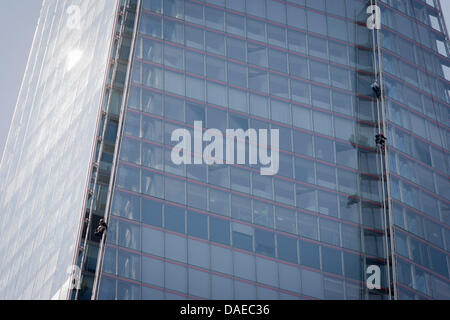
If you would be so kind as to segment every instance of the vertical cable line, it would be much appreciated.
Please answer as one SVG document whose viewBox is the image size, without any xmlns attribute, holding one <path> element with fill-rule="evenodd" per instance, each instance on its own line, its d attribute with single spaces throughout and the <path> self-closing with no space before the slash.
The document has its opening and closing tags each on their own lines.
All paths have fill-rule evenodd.
<svg viewBox="0 0 450 320">
<path fill-rule="evenodd" d="M 391 300 L 393 296 L 396 300 L 396 285 L 393 271 L 392 274 L 394 290 L 391 287 L 391 270 L 390 259 L 392 247 L 391 220 L 391 213 L 390 192 L 388 179 L 389 173 L 388 161 L 389 161 L 386 143 L 385 141 L 384 147 L 377 145 L 376 149 L 379 156 L 381 187 L 381 199 L 383 211 L 384 241 L 386 256 L 387 278 L 389 299 Z M 380 47 L 381 40 L 380 31 L 374 26 L 372 33 L 372 43 L 374 71 L 374 77 L 376 83 L 380 82 L 381 96 L 376 98 L 377 112 L 377 134 L 385 136 L 387 135 L 384 105 L 384 84 L 382 72 L 382 57 Z M 371 0 L 370 2 L 371 6 L 377 6 L 377 0 Z M 389 246 L 389 236 L 391 239 L 391 246 Z M 377 33 L 377 39 L 375 34 L 375 33 Z M 384 162 L 383 159 L 383 153 L 384 155 Z M 389 229 L 388 226 L 388 220 L 389 222 Z"/>
<path fill-rule="evenodd" d="M 382 176 L 383 184 L 386 188 L 387 193 L 382 195 L 388 198 L 383 200 L 384 209 L 386 213 L 386 201 L 387 203 L 387 217 L 386 214 L 384 215 L 384 222 L 386 226 L 386 218 L 389 222 L 389 226 L 386 232 L 389 231 L 389 234 L 386 233 L 386 241 L 387 245 L 386 250 L 391 252 L 388 255 L 387 251 L 388 263 L 388 270 L 392 269 L 392 289 L 389 284 L 390 295 L 394 300 L 398 300 L 397 275 L 397 267 L 394 255 L 395 251 L 395 246 L 394 221 L 392 201 L 392 194 L 390 178 L 389 150 L 387 140 L 384 147 L 384 171 Z M 381 30 L 377 29 L 373 29 L 377 34 L 377 44 L 379 64 L 379 73 L 381 96 L 381 111 L 382 129 L 385 135 L 387 135 L 386 105 L 385 104 L 385 88 L 383 71 L 382 46 Z M 376 5 L 378 6 L 378 0 L 374 0 Z M 388 241 L 388 235 L 390 240 L 390 244 Z M 383 153 L 381 153 L 381 157 L 383 157 Z M 383 161 L 380 162 L 383 166 Z M 389 249 L 389 243 L 390 245 L 390 251 Z M 389 278 L 391 274 L 389 273 Z"/>
<path fill-rule="evenodd" d="M 119 154 L 122 136 L 123 126 L 125 119 L 125 111 L 128 99 L 129 85 L 131 77 L 132 63 L 134 59 L 134 55 L 137 35 L 140 17 L 141 7 L 142 0 L 137 0 L 133 33 L 128 61 L 126 76 L 123 93 L 116 139 L 113 162 L 111 172 L 111 179 L 109 185 L 104 220 L 109 227 L 110 219 L 110 215 L 113 191 L 115 186 L 116 177 L 116 173 L 118 165 Z M 92 293 L 91 299 L 94 300 L 98 299 L 99 289 L 104 259 L 106 240 L 106 236 L 109 230 L 103 233 L 100 243 Z M 129 7 L 130 0 L 128 0 L 125 6 L 125 10 Z M 125 28 L 125 23 L 126 19 L 123 19 L 122 23 L 122 28 Z"/>
<path fill-rule="evenodd" d="M 100 119 L 97 125 L 96 137 L 95 138 L 97 142 L 93 150 L 94 154 L 97 153 L 97 159 L 93 158 L 91 165 L 92 167 L 92 176 L 88 181 L 87 185 L 92 185 L 92 190 L 88 187 L 88 198 L 86 204 L 89 202 L 89 206 L 85 205 L 82 214 L 82 219 L 81 226 L 85 225 L 86 208 L 89 208 L 88 222 L 86 228 L 86 233 L 84 239 L 83 246 L 77 248 L 77 254 L 81 248 L 82 250 L 82 254 L 80 264 L 80 278 L 85 270 L 85 263 L 88 251 L 88 241 L 90 234 L 93 216 L 93 212 L 94 204 L 97 199 L 96 194 L 98 186 L 98 179 L 101 160 L 103 153 L 105 136 L 110 118 L 108 114 L 112 93 L 112 88 L 109 84 L 105 86 L 108 93 L 108 98 L 107 109 L 103 111 L 103 106 L 101 107 L 100 114 Z M 113 35 L 111 40 L 114 45 L 117 24 L 121 22 L 121 31 L 124 23 L 123 19 L 119 21 L 121 14 L 120 4 L 118 0 L 116 11 Z M 120 49 L 120 42 L 115 48 L 113 44 L 110 49 L 110 54 L 114 57 L 118 57 L 118 53 Z M 114 79 L 117 72 L 118 65 L 116 62 L 113 67 L 111 79 Z M 75 296 L 74 300 L 78 300 L 79 293 L 80 289 L 75 289 Z M 78 242 L 80 242 L 82 237 L 83 227 L 80 230 L 81 234 L 79 235 L 80 239 Z M 100 142 L 98 133 L 100 128 L 102 129 Z M 110 68 L 111 66 L 111 57 L 107 62 Z M 105 80 L 107 82 L 107 75 L 109 70 L 107 70 Z M 71 292 L 68 289 L 68 294 Z M 78 258 L 76 254 L 75 259 Z M 92 182 L 92 178 L 95 180 Z M 79 279 L 80 282 L 83 279 Z"/>
</svg>

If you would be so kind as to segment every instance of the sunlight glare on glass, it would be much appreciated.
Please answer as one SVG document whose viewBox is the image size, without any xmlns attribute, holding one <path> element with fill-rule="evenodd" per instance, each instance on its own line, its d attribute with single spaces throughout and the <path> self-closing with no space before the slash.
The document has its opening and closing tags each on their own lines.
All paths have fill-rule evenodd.
<svg viewBox="0 0 450 320">
<path fill-rule="evenodd" d="M 76 49 L 72 50 L 68 53 L 66 61 L 66 67 L 67 71 L 69 71 L 81 60 L 83 53 L 84 52 L 79 49 Z"/>
</svg>

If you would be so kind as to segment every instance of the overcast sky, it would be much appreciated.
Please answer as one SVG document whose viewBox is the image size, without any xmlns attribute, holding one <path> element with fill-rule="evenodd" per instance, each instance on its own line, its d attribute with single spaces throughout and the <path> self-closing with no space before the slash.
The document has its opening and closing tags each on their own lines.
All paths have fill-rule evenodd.
<svg viewBox="0 0 450 320">
<path fill-rule="evenodd" d="M 41 0 L 0 0 L 1 9 L 0 12 L 0 42 L 2 45 L 0 52 L 0 114 L 0 155 L 2 155 L 15 105 L 28 58 L 28 54 L 30 49 L 41 6 Z M 450 27 L 450 0 L 441 0 L 441 4 L 446 18 L 446 24 Z"/>
</svg>

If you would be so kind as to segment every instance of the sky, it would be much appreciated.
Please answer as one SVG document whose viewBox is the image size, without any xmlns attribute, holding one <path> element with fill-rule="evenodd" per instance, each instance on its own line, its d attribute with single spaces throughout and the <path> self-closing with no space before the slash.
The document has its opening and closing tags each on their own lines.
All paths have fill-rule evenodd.
<svg viewBox="0 0 450 320">
<path fill-rule="evenodd" d="M 40 11 L 41 4 L 41 0 L 0 0 L 0 4 L 2 8 L 0 11 L 0 43 L 7 45 L 0 50 L 0 153 L 0 161 L 6 141 L 17 98 L 20 88 L 35 30 Z M 447 27 L 450 27 L 450 0 L 441 0 L 441 4 L 445 15 Z"/>
</svg>

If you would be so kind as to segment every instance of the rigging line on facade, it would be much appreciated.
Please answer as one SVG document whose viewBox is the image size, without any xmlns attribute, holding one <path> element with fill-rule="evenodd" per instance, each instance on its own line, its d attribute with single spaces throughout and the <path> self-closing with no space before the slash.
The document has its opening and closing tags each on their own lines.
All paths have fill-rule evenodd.
<svg viewBox="0 0 450 320">
<path fill-rule="evenodd" d="M 114 157 L 111 173 L 111 180 L 109 186 L 104 216 L 104 220 L 108 226 L 109 224 L 113 190 L 115 183 L 116 166 L 119 156 L 119 149 L 122 135 L 122 131 L 125 117 L 125 112 L 129 87 L 129 83 L 131 78 L 132 63 L 135 51 L 138 28 L 141 9 L 142 4 L 142 0 L 137 0 L 137 5 L 133 11 L 135 16 L 131 46 L 128 61 L 127 69 L 124 86 L 120 112 L 120 115 L 115 146 Z M 100 286 L 100 279 L 103 267 L 106 239 L 106 233 L 103 233 L 101 239 L 99 247 L 97 262 L 91 298 L 97 300 Z M 122 21 L 122 27 L 125 28 L 126 20 L 126 16 Z M 127 1 L 125 6 L 124 4 L 125 12 L 129 7 L 129 1 Z"/>
<path fill-rule="evenodd" d="M 93 189 L 88 191 L 90 198 L 87 200 L 90 202 L 88 219 L 85 217 L 86 211 L 85 207 L 82 214 L 83 228 L 87 221 L 86 232 L 83 243 L 83 247 L 77 248 L 77 255 L 80 249 L 82 250 L 82 255 L 80 263 L 80 274 L 82 275 L 85 268 L 85 264 L 88 248 L 88 240 L 90 236 L 90 232 L 93 218 L 93 209 L 96 198 L 97 200 L 96 194 L 98 186 L 99 166 L 103 152 L 106 132 L 110 118 L 108 112 L 112 94 L 111 90 L 108 95 L 107 110 L 101 110 L 99 117 L 101 117 L 98 125 L 101 127 L 103 125 L 101 136 L 97 136 L 96 143 L 96 147 L 98 147 L 98 152 L 97 159 L 90 164 L 92 165 L 91 178 L 94 176 L 94 182 L 92 183 L 90 178 L 88 183 L 93 185 Z M 115 65 L 112 74 L 111 79 L 114 79 L 117 72 L 117 65 Z M 77 300 L 79 293 L 79 288 L 75 288 L 75 295 L 74 299 Z M 117 45 L 114 56 L 116 56 L 121 45 Z M 93 152 L 97 152 L 95 148 Z M 113 54 L 114 50 L 110 53 Z M 83 279 L 79 279 L 80 282 Z"/>
<path fill-rule="evenodd" d="M 384 239 L 384 244 L 386 252 L 387 281 L 388 287 L 389 299 L 392 299 L 390 262 L 389 259 L 390 254 L 388 236 L 386 200 L 385 179 L 385 170 L 383 160 L 383 155 L 385 152 L 385 140 L 383 126 L 384 121 L 383 112 L 380 112 L 380 102 L 383 98 L 383 91 L 378 92 L 374 86 L 378 86 L 378 74 L 381 73 L 381 55 L 377 53 L 377 42 L 375 36 L 375 32 L 379 29 L 375 26 L 374 27 L 371 32 L 372 38 L 372 50 L 374 73 L 375 82 L 372 86 L 372 88 L 376 94 L 377 125 L 378 131 L 376 138 L 376 151 L 379 157 L 381 186 L 381 193 L 380 197 L 382 205 L 383 215 Z M 370 1 L 371 7 L 377 7 L 377 2 L 373 0 Z M 380 77 L 380 90 L 383 86 L 382 80 Z M 374 25 L 376 25 L 376 20 L 381 18 L 375 16 Z M 380 63 L 379 65 L 377 62 L 377 56 Z M 379 13 L 375 11 L 372 13 Z M 379 49 L 379 42 L 378 47 Z"/>
<path fill-rule="evenodd" d="M 390 166 L 389 162 L 388 149 L 386 145 L 384 148 L 384 156 L 385 176 L 382 177 L 386 179 L 387 198 L 384 202 L 384 204 L 388 203 L 387 207 L 387 211 L 389 220 L 389 230 L 390 246 L 392 269 L 392 273 L 393 295 L 395 300 L 399 299 L 398 298 L 397 281 L 397 275 L 396 260 L 394 259 L 393 252 L 395 252 L 394 230 L 393 225 L 394 218 L 393 218 L 391 190 L 390 175 Z M 384 97 L 385 91 L 383 71 L 382 51 L 381 49 L 382 45 L 381 30 L 377 30 L 378 53 L 379 65 L 380 67 L 379 72 L 381 96 L 381 106 L 382 122 L 383 130 L 386 134 L 387 131 L 386 122 L 385 95 Z M 379 1 L 375 0 L 375 5 L 377 5 Z M 390 268 L 389 262 L 388 264 L 389 268 Z M 385 248 L 388 250 L 390 248 Z"/>
<path fill-rule="evenodd" d="M 109 113 L 110 104 L 112 97 L 112 90 L 109 90 L 107 106 L 106 110 L 101 110 L 100 114 L 101 118 L 99 125 L 103 125 L 101 138 L 97 137 L 97 145 L 99 146 L 97 158 L 93 165 L 96 169 L 91 171 L 94 175 L 94 179 L 92 193 L 90 200 L 89 214 L 87 223 L 87 227 L 83 247 L 82 256 L 80 264 L 80 272 L 82 276 L 83 271 L 84 273 L 86 257 L 88 253 L 87 243 L 90 236 L 90 233 L 93 220 L 93 209 L 96 198 L 97 189 L 100 189 L 98 184 L 99 170 L 105 144 L 105 138 L 108 125 L 111 120 Z M 120 40 L 116 48 L 110 52 L 117 59 L 123 40 Z M 116 60 L 113 69 L 111 79 L 115 79 L 118 69 L 118 65 Z M 119 33 L 123 34 L 124 26 L 124 21 L 123 19 L 119 22 L 121 26 Z M 78 287 L 75 294 L 75 300 L 78 300 L 79 291 Z M 83 221 L 85 221 L 85 209 L 83 212 Z M 119 12 L 118 17 L 123 13 Z M 102 215 L 106 215 L 104 211 Z"/>
<path fill-rule="evenodd" d="M 99 142 L 99 146 L 97 158 L 92 165 L 92 173 L 94 177 L 92 192 L 90 200 L 89 213 L 87 220 L 86 232 L 84 241 L 82 249 L 82 256 L 80 264 L 80 269 L 81 275 L 84 271 L 85 267 L 85 262 L 87 254 L 88 248 L 88 240 L 90 236 L 93 217 L 93 208 L 96 200 L 98 199 L 96 195 L 97 191 L 101 187 L 98 185 L 98 181 L 100 166 L 97 164 L 100 164 L 105 144 L 105 138 L 108 125 L 111 120 L 108 113 L 112 96 L 112 92 L 110 89 L 108 96 L 107 110 L 101 110 L 100 115 L 101 119 L 99 125 L 103 125 L 102 133 L 101 138 L 97 137 L 97 145 Z M 113 69 L 112 77 L 110 78 L 114 79 L 117 73 L 118 67 L 117 62 Z M 115 50 L 114 56 L 117 57 L 122 43 L 122 41 L 120 41 Z M 78 300 L 79 291 L 77 288 L 75 296 L 75 300 Z M 83 221 L 85 221 L 85 209 L 83 212 Z M 123 32 L 122 27 L 120 32 Z"/>
</svg>

